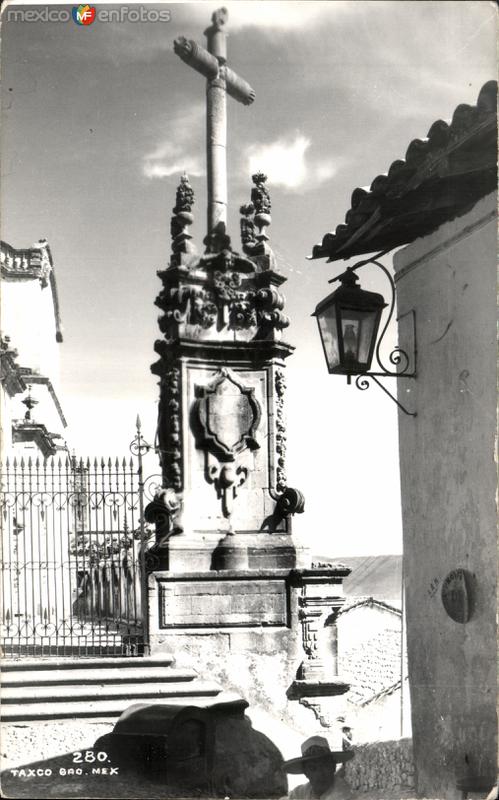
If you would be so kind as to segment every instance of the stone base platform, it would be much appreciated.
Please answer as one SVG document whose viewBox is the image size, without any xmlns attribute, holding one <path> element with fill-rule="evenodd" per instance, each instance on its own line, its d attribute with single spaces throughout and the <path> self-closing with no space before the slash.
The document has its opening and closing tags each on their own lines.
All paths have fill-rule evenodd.
<svg viewBox="0 0 499 800">
<path fill-rule="evenodd" d="M 198 572 L 156 571 L 149 576 L 149 629 L 151 653 L 156 655 L 166 651 L 175 651 L 178 668 L 199 668 L 199 664 L 227 690 L 236 692 L 247 699 L 251 707 L 272 710 L 273 715 L 295 728 L 309 730 L 316 722 L 308 704 L 298 702 L 304 697 L 330 696 L 344 693 L 349 686 L 336 675 L 335 654 L 327 650 L 327 638 L 322 628 L 334 623 L 335 616 L 343 603 L 342 581 L 350 570 L 340 565 L 308 569 L 288 568 L 216 570 Z M 288 693 L 298 679 L 299 691 Z"/>
</svg>

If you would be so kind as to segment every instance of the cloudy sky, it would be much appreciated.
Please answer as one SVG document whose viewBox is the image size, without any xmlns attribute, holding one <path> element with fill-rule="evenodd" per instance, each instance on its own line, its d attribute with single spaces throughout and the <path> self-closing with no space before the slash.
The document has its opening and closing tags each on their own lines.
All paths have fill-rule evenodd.
<svg viewBox="0 0 499 800">
<path fill-rule="evenodd" d="M 474 103 L 482 84 L 495 76 L 496 11 L 494 2 L 397 1 L 253 2 L 226 2 L 229 12 L 229 64 L 255 88 L 256 102 L 248 109 L 229 99 L 229 231 L 238 247 L 238 207 L 249 199 L 251 172 L 260 167 L 268 174 L 273 206 L 271 240 L 286 282 L 287 313 L 293 321 L 285 336 L 298 350 L 289 362 L 289 480 L 306 494 L 306 513 L 296 520 L 296 531 L 318 551 L 335 555 L 399 552 L 401 547 L 395 406 L 375 386 L 363 393 L 326 373 L 312 310 L 329 289 L 327 281 L 345 266 L 305 261 L 314 243 L 343 220 L 354 187 L 367 185 L 405 152 L 412 138 L 424 137 L 434 119 L 449 119 L 458 103 Z M 157 387 L 148 367 L 155 359 L 152 342 L 159 336 L 153 302 L 160 287 L 155 271 L 168 265 L 169 222 L 179 175 L 186 168 L 196 194 L 194 234 L 200 248 L 205 227 L 204 80 L 173 54 L 173 39 L 182 34 L 204 44 L 203 32 L 217 3 L 144 4 L 145 9 L 170 9 L 170 22 L 95 22 L 88 27 L 69 22 L 13 22 L 3 8 L 1 67 L 3 80 L 1 237 L 15 247 L 25 247 L 46 236 L 55 260 L 65 336 L 62 352 L 62 402 L 69 421 L 68 442 L 80 454 L 125 453 L 139 411 L 147 439 L 154 439 Z M 387 293 L 381 277 L 364 270 L 366 286 Z M 95 4 L 98 10 L 121 7 Z"/>
</svg>

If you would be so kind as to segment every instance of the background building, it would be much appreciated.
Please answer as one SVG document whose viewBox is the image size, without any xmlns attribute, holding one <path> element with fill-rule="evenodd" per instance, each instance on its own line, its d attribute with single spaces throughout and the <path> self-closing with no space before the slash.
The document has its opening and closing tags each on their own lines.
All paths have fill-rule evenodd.
<svg viewBox="0 0 499 800">
<path fill-rule="evenodd" d="M 1 338 L 0 347 L 1 369 L 1 428 L 2 454 L 40 456 L 45 458 L 65 448 L 64 433 L 66 422 L 59 398 L 59 346 L 63 342 L 56 281 L 51 251 L 46 240 L 41 240 L 31 248 L 17 250 L 3 241 L 0 245 L 1 271 Z"/>
</svg>

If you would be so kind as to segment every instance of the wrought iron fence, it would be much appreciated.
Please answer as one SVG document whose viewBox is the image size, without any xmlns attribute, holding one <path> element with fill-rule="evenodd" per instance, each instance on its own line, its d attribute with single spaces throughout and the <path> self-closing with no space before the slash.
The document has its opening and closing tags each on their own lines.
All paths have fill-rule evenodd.
<svg viewBox="0 0 499 800">
<path fill-rule="evenodd" d="M 26 459 L 8 460 L 1 465 L 0 508 L 2 554 L 1 623 L 0 633 L 4 656 L 40 655 L 141 655 L 147 648 L 143 616 L 145 535 L 141 511 L 143 507 L 141 465 L 131 460 Z"/>
</svg>

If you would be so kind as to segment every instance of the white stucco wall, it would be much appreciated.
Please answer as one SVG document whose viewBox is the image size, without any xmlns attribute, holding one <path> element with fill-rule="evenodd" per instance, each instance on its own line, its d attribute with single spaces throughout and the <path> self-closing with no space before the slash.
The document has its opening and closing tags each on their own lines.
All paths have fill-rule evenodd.
<svg viewBox="0 0 499 800">
<path fill-rule="evenodd" d="M 496 197 L 482 199 L 468 214 L 441 227 L 438 231 L 397 253 L 395 260 L 399 315 L 415 309 L 418 346 L 418 375 L 415 381 L 398 381 L 406 404 L 417 411 L 416 419 L 399 414 L 401 471 L 409 667 L 412 700 L 414 748 L 418 788 L 426 797 L 460 798 L 455 786 L 458 778 L 474 775 L 495 775 L 496 761 L 496 536 L 496 472 L 494 463 L 496 418 L 496 349 L 495 345 L 496 295 Z M 446 613 L 441 598 L 442 582 L 456 568 L 468 569 L 472 580 L 472 616 L 467 623 L 454 622 Z M 406 346 L 406 324 L 400 324 L 400 346 Z"/>
<path fill-rule="evenodd" d="M 4 335 L 10 336 L 12 346 L 18 351 L 18 364 L 38 370 L 41 374 L 51 378 L 55 386 L 59 379 L 59 346 L 56 340 L 56 332 L 52 292 L 49 283 L 43 287 L 39 279 L 24 279 L 3 277 L 0 296 L 1 328 Z"/>
<path fill-rule="evenodd" d="M 45 284 L 38 278 L 8 274 L 2 276 L 0 290 L 0 328 L 3 337 L 10 337 L 10 346 L 17 351 L 16 364 L 42 378 L 49 380 L 60 404 L 60 345 L 56 339 L 56 326 L 53 294 L 49 280 Z M 2 427 L 2 456 L 27 454 L 35 456 L 40 453 L 35 442 L 19 442 L 12 444 L 12 422 L 23 419 L 27 409 L 22 403 L 27 393 L 19 393 L 12 396 L 1 387 Z M 48 385 L 26 376 L 25 383 L 32 386 L 31 395 L 37 402 L 32 412 L 33 421 L 45 425 L 49 433 L 56 433 L 64 436 L 65 425 Z"/>
</svg>

